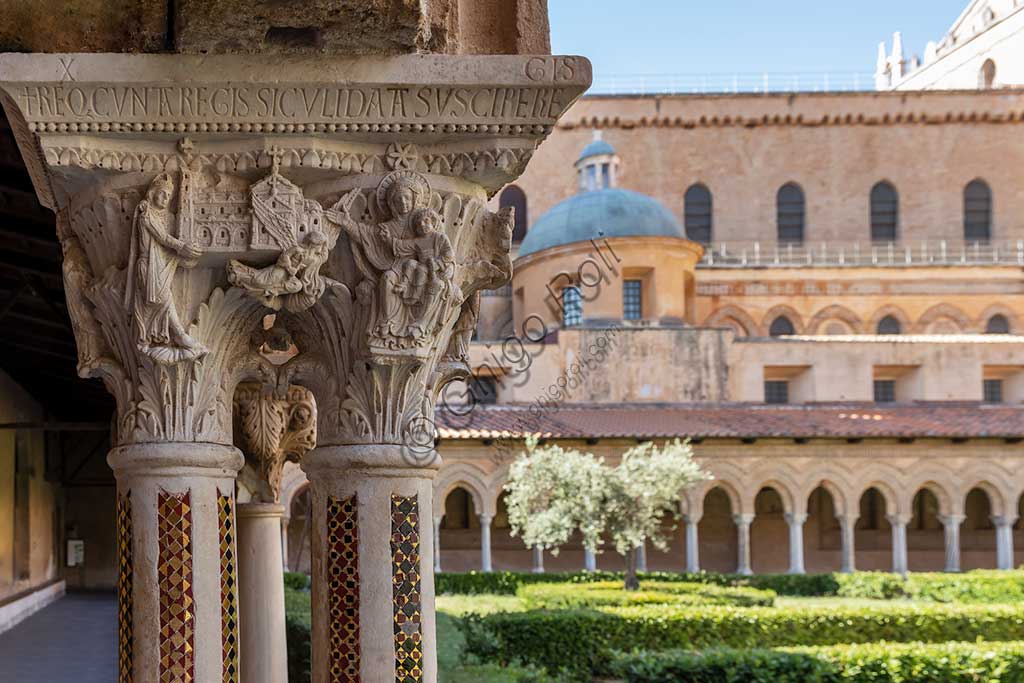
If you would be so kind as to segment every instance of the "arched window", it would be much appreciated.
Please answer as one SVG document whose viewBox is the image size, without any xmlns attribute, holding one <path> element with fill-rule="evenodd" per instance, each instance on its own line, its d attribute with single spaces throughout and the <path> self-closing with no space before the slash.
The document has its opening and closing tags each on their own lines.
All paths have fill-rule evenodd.
<svg viewBox="0 0 1024 683">
<path fill-rule="evenodd" d="M 871 238 L 873 242 L 895 242 L 897 238 L 898 226 L 898 194 L 894 186 L 886 181 L 881 181 L 873 186 L 870 193 L 870 206 Z"/>
<path fill-rule="evenodd" d="M 713 208 L 711 191 L 704 185 L 699 183 L 690 186 L 687 190 L 684 197 L 684 223 L 687 238 L 705 245 L 710 243 L 712 238 L 712 212 Z"/>
<path fill-rule="evenodd" d="M 779 242 L 789 244 L 802 244 L 804 240 L 805 220 L 805 197 L 802 189 L 796 183 L 787 183 L 780 188 L 777 194 L 777 229 Z"/>
<path fill-rule="evenodd" d="M 769 330 L 770 336 L 774 337 L 795 334 L 795 329 L 792 323 L 788 317 L 782 315 L 774 319 L 771 324 Z"/>
<path fill-rule="evenodd" d="M 996 65 L 992 59 L 986 59 L 979 72 L 979 89 L 991 89 L 995 87 L 996 71 Z"/>
<path fill-rule="evenodd" d="M 510 185 L 501 192 L 499 199 L 500 208 L 513 207 L 515 211 L 515 219 L 512 238 L 513 243 L 519 243 L 524 239 L 527 232 L 528 223 L 527 206 L 527 199 L 525 194 L 522 189 L 515 185 Z"/>
<path fill-rule="evenodd" d="M 877 334 L 882 335 L 896 335 L 901 334 L 901 325 L 898 319 L 891 315 L 887 315 L 878 322 L 877 329 Z"/>
<path fill-rule="evenodd" d="M 1008 318 L 1001 314 L 995 314 L 989 318 L 986 324 L 986 334 L 1010 334 L 1010 324 Z"/>
<path fill-rule="evenodd" d="M 972 181 L 965 187 L 963 195 L 964 213 L 964 236 L 966 241 L 973 242 L 986 242 L 991 238 L 992 216 L 992 194 L 988 184 L 983 180 L 977 179 Z"/>
<path fill-rule="evenodd" d="M 582 320 L 583 309 L 581 292 L 579 288 L 575 286 L 568 286 L 563 288 L 561 293 L 563 318 L 562 323 L 563 327 L 571 327 L 581 324 Z"/>
</svg>

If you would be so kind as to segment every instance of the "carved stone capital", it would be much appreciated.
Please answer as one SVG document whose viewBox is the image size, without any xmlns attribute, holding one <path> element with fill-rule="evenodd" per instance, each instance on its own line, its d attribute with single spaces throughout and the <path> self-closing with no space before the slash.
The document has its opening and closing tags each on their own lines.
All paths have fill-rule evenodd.
<svg viewBox="0 0 1024 683">
<path fill-rule="evenodd" d="M 317 394 L 321 444 L 403 443 L 409 433 L 429 439 L 434 395 L 443 383 L 464 372 L 468 343 L 479 310 L 478 291 L 508 282 L 512 211 L 487 212 L 487 199 L 522 173 L 535 147 L 590 82 L 590 63 L 579 57 L 454 57 L 423 55 L 381 58 L 143 55 L 4 55 L 0 56 L 0 97 L 42 203 L 57 211 L 65 258 L 64 276 L 83 377 L 101 377 L 118 401 L 116 443 L 187 441 L 231 444 L 231 405 L 237 383 L 276 374 L 253 340 L 264 317 L 273 312 L 295 340 L 298 354 L 281 369 L 286 382 L 302 382 Z"/>
<path fill-rule="evenodd" d="M 299 462 L 305 454 L 316 446 L 316 405 L 312 394 L 302 386 L 289 386 L 280 395 L 272 386 L 256 383 L 243 383 L 235 390 L 234 409 L 238 439 L 248 462 L 258 475 L 259 495 L 266 502 L 277 502 L 280 497 L 282 473 L 286 461 Z"/>
</svg>

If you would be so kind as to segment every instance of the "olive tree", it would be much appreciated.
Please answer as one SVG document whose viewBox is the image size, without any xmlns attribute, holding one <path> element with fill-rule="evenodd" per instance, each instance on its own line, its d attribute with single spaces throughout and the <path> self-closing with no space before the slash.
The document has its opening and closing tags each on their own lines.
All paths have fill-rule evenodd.
<svg viewBox="0 0 1024 683">
<path fill-rule="evenodd" d="M 510 466 L 506 501 L 512 534 L 521 536 L 527 546 L 549 550 L 554 554 L 578 529 L 586 547 L 596 552 L 603 538 L 609 538 L 616 551 L 626 558 L 626 589 L 636 589 L 639 585 L 636 574 L 637 550 L 649 540 L 657 549 L 666 550 L 670 533 L 678 516 L 678 504 L 682 490 L 710 477 L 694 462 L 690 443 L 675 440 L 659 446 L 649 441 L 626 450 L 615 467 L 592 454 L 551 444 L 539 445 L 536 438 L 527 439 L 526 449 Z M 662 524 L 665 516 L 674 522 L 669 528 Z"/>
</svg>

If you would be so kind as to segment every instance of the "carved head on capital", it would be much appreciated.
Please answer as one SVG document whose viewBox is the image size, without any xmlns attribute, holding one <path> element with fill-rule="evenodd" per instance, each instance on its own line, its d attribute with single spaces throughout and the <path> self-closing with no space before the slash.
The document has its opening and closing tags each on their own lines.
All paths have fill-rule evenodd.
<svg viewBox="0 0 1024 683">
<path fill-rule="evenodd" d="M 417 209 L 426 206 L 429 200 L 430 189 L 426 179 L 420 174 L 410 171 L 395 171 L 384 177 L 377 189 L 377 196 L 378 206 L 387 208 L 393 218 L 404 218 Z"/>
<path fill-rule="evenodd" d="M 168 173 L 160 173 L 154 180 L 147 191 L 147 199 L 152 205 L 161 210 L 166 210 L 170 205 L 174 190 L 174 182 Z"/>
<path fill-rule="evenodd" d="M 419 208 L 412 215 L 411 223 L 417 237 L 422 237 L 438 231 L 441 224 L 441 217 L 438 212 L 430 208 Z"/>
</svg>

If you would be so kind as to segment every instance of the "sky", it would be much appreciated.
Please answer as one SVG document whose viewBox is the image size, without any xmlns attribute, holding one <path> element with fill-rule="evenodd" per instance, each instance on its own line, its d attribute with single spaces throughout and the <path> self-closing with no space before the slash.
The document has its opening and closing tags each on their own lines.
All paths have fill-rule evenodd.
<svg viewBox="0 0 1024 683">
<path fill-rule="evenodd" d="M 582 54 L 593 61 L 596 82 L 615 76 L 659 74 L 674 75 L 792 73 L 873 74 L 879 41 L 890 43 L 893 31 L 902 31 L 905 55 L 923 54 L 927 41 L 940 39 L 966 6 L 969 0 L 716 0 L 548 0 L 554 54 Z"/>
</svg>

